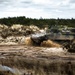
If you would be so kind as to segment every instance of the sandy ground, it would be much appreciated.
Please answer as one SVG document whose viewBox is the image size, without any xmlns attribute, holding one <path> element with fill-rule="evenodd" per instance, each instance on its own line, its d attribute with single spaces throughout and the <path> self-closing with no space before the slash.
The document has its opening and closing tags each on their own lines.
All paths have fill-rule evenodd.
<svg viewBox="0 0 75 75">
<path fill-rule="evenodd" d="M 38 72 L 36 73 L 40 72 L 38 68 L 37 69 L 37 64 L 40 69 L 41 65 L 42 67 L 51 65 L 52 64 L 56 65 L 54 66 L 52 65 L 54 68 L 58 68 L 59 69 L 60 66 L 60 70 L 57 70 L 59 71 L 56 70 L 55 74 L 51 74 L 52 75 L 56 75 L 56 73 L 58 73 L 60 73 L 58 72 L 62 70 L 61 65 L 63 64 L 64 66 L 63 72 L 64 70 L 65 72 L 64 68 L 65 70 L 65 65 L 64 63 L 70 62 L 69 61 L 73 63 L 74 62 L 75 64 L 75 54 L 73 53 L 68 53 L 66 49 L 63 50 L 62 48 L 54 48 L 40 47 L 29 46 L 21 45 L 0 45 L 0 65 L 8 66 L 12 68 L 17 68 L 21 74 L 20 75 L 23 75 L 24 73 L 31 73 L 35 72 L 34 73 L 33 75 L 37 75 L 35 74 L 36 72 L 36 68 Z M 75 69 L 75 68 L 73 68 L 73 72 Z M 43 75 L 47 75 L 48 74 L 43 74 Z M 60 75 L 64 75 L 62 74 L 60 74 Z M 43 70 L 42 68 L 41 70 Z M 44 73 L 44 71 L 42 72 Z M 20 74 L 16 74 L 18 75 Z M 27 74 L 29 75 L 31 74 Z M 39 73 L 38 75 L 40 75 Z M 28 69 L 29 68 L 31 69 Z M 29 72 L 30 71 L 32 72 Z M 58 75 L 59 75 L 59 74 L 57 74 Z"/>
<path fill-rule="evenodd" d="M 54 48 L 40 47 L 29 46 L 21 45 L 1 45 L 0 48 L 0 58 L 1 58 L 5 57 L 3 58 L 13 56 L 17 56 L 21 57 L 22 56 L 28 58 L 26 57 L 33 58 L 39 58 L 50 57 L 54 56 L 53 57 L 55 56 L 64 57 L 70 57 L 74 58 L 74 56 L 75 58 L 74 53 L 68 53 L 66 49 L 60 48 Z"/>
</svg>

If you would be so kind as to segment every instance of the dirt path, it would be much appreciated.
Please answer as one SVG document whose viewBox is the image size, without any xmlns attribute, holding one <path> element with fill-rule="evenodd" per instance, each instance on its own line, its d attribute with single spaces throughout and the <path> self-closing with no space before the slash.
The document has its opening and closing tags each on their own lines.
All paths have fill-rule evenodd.
<svg viewBox="0 0 75 75">
<path fill-rule="evenodd" d="M 25 73 L 33 73 L 33 75 L 38 75 L 36 74 L 40 75 L 41 72 L 42 74 L 43 75 L 48 75 L 48 73 L 52 74 L 50 75 L 63 75 L 62 71 L 67 74 L 67 72 L 65 71 L 67 63 L 70 62 L 71 62 L 74 67 L 75 65 L 75 54 L 73 53 L 68 53 L 61 48 L 52 48 L 36 47 L 32 46 L 31 48 L 31 46 L 19 45 L 15 45 L 11 46 L 13 45 L 7 46 L 8 45 L 3 45 L 1 46 L 0 47 L 0 65 L 4 65 L 12 68 L 17 68 L 22 74 L 20 75 L 23 75 Z M 75 69 L 73 66 L 72 73 L 73 71 L 74 73 Z M 55 68 L 55 73 L 54 71 Z M 73 74 L 75 75 L 75 73 Z M 52 70 L 49 70 L 50 69 Z M 61 74 L 60 73 L 61 71 Z"/>
<path fill-rule="evenodd" d="M 74 53 L 67 53 L 66 50 L 61 49 L 63 48 L 53 48 L 39 47 L 30 46 L 20 45 L 8 45 L 10 46 L 6 45 L 2 45 L 1 47 L 0 45 L 0 58 L 5 57 L 16 56 L 20 57 L 24 56 L 22 57 L 36 58 L 40 58 L 49 57 L 47 58 L 53 57 L 53 59 L 55 55 L 56 56 L 59 57 L 57 56 L 62 57 L 64 58 L 66 57 L 70 58 L 68 57 L 73 58 L 75 58 L 75 57 Z M 56 58 L 57 57 L 55 57 L 55 58 Z"/>
</svg>

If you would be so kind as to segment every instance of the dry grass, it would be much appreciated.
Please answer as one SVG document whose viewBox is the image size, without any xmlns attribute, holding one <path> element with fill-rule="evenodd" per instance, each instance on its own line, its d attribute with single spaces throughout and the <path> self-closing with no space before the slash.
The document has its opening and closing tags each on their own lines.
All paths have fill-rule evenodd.
<svg viewBox="0 0 75 75">
<path fill-rule="evenodd" d="M 9 66 L 18 68 L 21 73 L 22 71 L 22 75 L 24 73 L 28 74 L 26 73 L 32 73 L 32 75 L 75 75 L 75 62 L 70 61 L 66 61 L 60 60 L 62 61 L 50 60 L 45 60 L 47 61 L 43 60 L 39 60 L 31 59 L 17 58 L 16 60 L 12 58 L 10 59 L 8 59 L 7 62 L 3 62 L 3 64 Z M 3 59 L 2 61 L 4 61 Z M 9 75 L 8 73 L 7 75 Z"/>
</svg>

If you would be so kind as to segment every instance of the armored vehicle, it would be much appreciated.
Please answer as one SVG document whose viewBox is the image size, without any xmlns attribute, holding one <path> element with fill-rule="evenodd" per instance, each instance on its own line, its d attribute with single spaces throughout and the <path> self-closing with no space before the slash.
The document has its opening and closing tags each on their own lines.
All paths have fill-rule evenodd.
<svg viewBox="0 0 75 75">
<path fill-rule="evenodd" d="M 37 45 L 40 45 L 40 43 L 46 40 L 51 40 L 60 44 L 64 47 L 68 49 L 70 51 L 75 51 L 74 48 L 75 50 L 75 34 L 70 32 L 64 32 L 66 31 L 62 32 L 58 31 L 60 32 L 54 33 L 55 32 L 45 33 L 41 33 L 33 34 L 31 37 L 32 41 Z"/>
</svg>

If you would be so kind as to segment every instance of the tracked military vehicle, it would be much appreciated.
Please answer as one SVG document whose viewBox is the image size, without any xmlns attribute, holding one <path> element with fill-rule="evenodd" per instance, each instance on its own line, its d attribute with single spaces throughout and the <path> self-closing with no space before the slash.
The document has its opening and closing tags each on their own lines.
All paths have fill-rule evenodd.
<svg viewBox="0 0 75 75">
<path fill-rule="evenodd" d="M 64 47 L 68 49 L 68 51 L 73 52 L 75 52 L 74 48 L 75 50 L 75 34 L 70 32 L 60 32 L 56 33 L 52 32 L 50 33 L 41 33 L 33 34 L 31 37 L 32 41 L 37 45 L 40 45 L 40 43 L 46 40 L 51 40 L 60 44 Z"/>
</svg>

